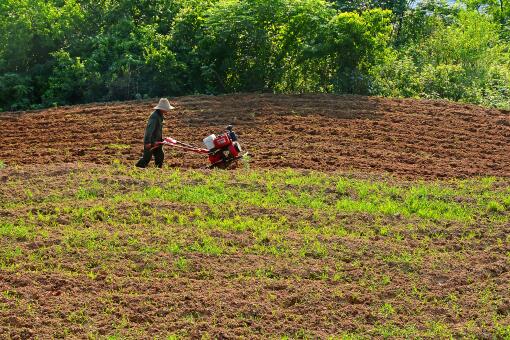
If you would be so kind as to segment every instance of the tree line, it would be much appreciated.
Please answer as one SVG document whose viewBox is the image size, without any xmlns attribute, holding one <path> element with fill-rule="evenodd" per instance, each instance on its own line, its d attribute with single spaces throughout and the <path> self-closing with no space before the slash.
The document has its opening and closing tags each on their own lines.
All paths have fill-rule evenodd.
<svg viewBox="0 0 510 340">
<path fill-rule="evenodd" d="M 510 87 L 510 4 L 503 0 L 465 0 L 452 4 L 443 0 L 410 1 L 404 0 L 158 0 L 0 0 L 0 110 L 18 110 L 99 101 L 123 100 L 202 93 L 213 94 L 254 91 L 285 93 L 317 92 L 362 94 L 398 97 L 441 98 L 496 107 L 510 107 Z"/>
</svg>

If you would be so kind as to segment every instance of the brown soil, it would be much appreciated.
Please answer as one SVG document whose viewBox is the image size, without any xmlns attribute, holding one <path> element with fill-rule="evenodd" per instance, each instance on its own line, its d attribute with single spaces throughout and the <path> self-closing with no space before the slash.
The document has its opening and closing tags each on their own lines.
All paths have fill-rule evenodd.
<svg viewBox="0 0 510 340">
<path fill-rule="evenodd" d="M 241 94 L 221 96 L 192 96 L 176 98 L 172 101 L 177 108 L 166 121 L 164 135 L 201 146 L 201 140 L 211 133 L 218 133 L 229 123 L 234 124 L 243 146 L 251 155 L 251 168 L 269 168 L 288 167 L 331 171 L 360 170 L 366 172 L 388 172 L 403 177 L 416 178 L 463 177 L 479 175 L 510 176 L 510 116 L 508 111 L 482 108 L 477 106 L 439 101 L 387 99 L 361 96 Z M 22 113 L 0 113 L 0 159 L 7 164 L 39 164 L 73 162 L 111 163 L 114 158 L 133 163 L 141 154 L 143 134 L 147 118 L 155 101 L 83 105 Z M 201 168 L 208 163 L 203 155 L 187 154 L 167 148 L 166 161 L 167 165 L 188 168 Z"/>
</svg>

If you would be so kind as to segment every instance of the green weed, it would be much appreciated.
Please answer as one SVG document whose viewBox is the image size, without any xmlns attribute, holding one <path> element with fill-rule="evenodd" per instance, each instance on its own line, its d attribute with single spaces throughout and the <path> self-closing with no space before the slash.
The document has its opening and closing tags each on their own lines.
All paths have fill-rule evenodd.
<svg viewBox="0 0 510 340">
<path fill-rule="evenodd" d="M 189 267 L 189 263 L 187 259 L 183 257 L 179 257 L 175 260 L 174 264 L 175 268 L 180 271 L 183 272 L 184 272 L 188 271 Z"/>
<path fill-rule="evenodd" d="M 207 235 L 203 235 L 200 239 L 196 241 L 190 246 L 190 250 L 196 252 L 204 254 L 213 255 L 221 255 L 225 251 L 223 246 L 217 242 L 215 238 Z"/>
<path fill-rule="evenodd" d="M 505 211 L 506 210 L 504 205 L 496 201 L 492 200 L 487 203 L 487 208 L 488 212 L 493 213 L 500 213 Z"/>
<path fill-rule="evenodd" d="M 12 223 L 4 222 L 0 222 L 0 237 L 7 237 L 12 238 L 16 240 L 21 241 L 33 240 L 36 236 L 34 227 L 23 224 L 19 224 L 17 225 Z"/>
<path fill-rule="evenodd" d="M 386 318 L 392 316 L 394 313 L 395 315 L 395 310 L 393 306 L 389 303 L 385 303 L 384 306 L 383 304 L 379 310 L 379 313 L 384 317 Z"/>
<path fill-rule="evenodd" d="M 67 320 L 72 323 L 77 324 L 83 325 L 84 324 L 89 320 L 89 318 L 86 313 L 84 309 L 79 309 L 81 310 L 71 312 L 67 317 Z"/>
<path fill-rule="evenodd" d="M 125 144 L 120 144 L 112 143 L 107 145 L 108 148 L 112 149 L 121 150 L 128 149 L 132 146 Z"/>
</svg>

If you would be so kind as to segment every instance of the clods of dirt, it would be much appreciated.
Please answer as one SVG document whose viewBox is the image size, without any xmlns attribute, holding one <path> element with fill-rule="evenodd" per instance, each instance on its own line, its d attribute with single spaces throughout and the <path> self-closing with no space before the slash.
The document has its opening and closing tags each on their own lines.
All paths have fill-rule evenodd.
<svg viewBox="0 0 510 340">
<path fill-rule="evenodd" d="M 323 94 L 306 95 L 239 94 L 219 96 L 191 96 L 175 98 L 171 102 L 177 107 L 165 120 L 164 135 L 201 146 L 202 139 L 212 133 L 222 132 L 226 125 L 233 123 L 243 146 L 251 155 L 250 164 L 251 168 L 281 168 L 288 167 L 326 171 L 355 170 L 375 173 L 388 172 L 405 178 L 428 178 L 467 177 L 476 175 L 495 176 L 510 176 L 510 125 L 508 115 L 505 111 L 443 101 L 400 99 L 387 99 L 375 97 L 327 95 Z M 141 156 L 144 129 L 153 101 L 94 104 L 57 108 L 33 112 L 0 114 L 0 159 L 6 164 L 38 164 L 75 162 L 109 164 L 115 159 L 133 163 Z M 207 157 L 166 148 L 166 164 L 173 167 L 201 168 L 207 165 Z"/>
</svg>

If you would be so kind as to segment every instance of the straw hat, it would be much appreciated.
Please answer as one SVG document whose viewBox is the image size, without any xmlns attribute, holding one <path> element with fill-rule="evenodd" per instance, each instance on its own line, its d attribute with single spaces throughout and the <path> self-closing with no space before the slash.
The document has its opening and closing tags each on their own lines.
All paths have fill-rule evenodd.
<svg viewBox="0 0 510 340">
<path fill-rule="evenodd" d="M 159 101 L 158 105 L 153 108 L 155 109 L 159 109 L 165 111 L 169 111 L 175 108 L 170 104 L 170 103 L 167 98 L 161 98 Z"/>
</svg>

